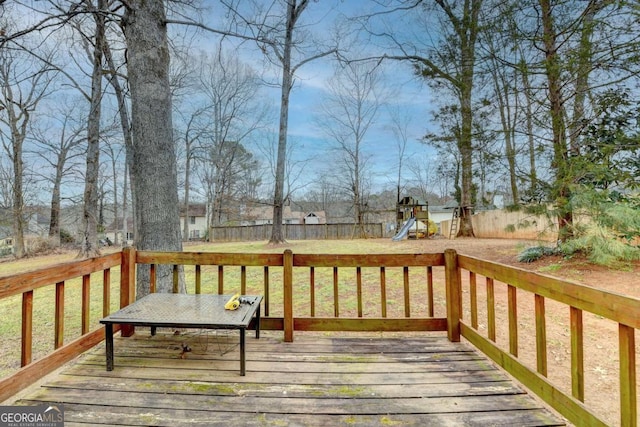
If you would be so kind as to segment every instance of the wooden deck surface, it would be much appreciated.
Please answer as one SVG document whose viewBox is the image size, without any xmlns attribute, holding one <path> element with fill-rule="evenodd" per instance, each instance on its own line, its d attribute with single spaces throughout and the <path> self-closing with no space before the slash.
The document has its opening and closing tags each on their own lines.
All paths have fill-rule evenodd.
<svg viewBox="0 0 640 427">
<path fill-rule="evenodd" d="M 247 375 L 239 376 L 238 333 L 217 331 L 200 332 L 186 331 L 180 335 L 160 334 L 152 337 L 141 329 L 133 338 L 115 338 L 115 370 L 106 372 L 104 345 L 97 346 L 43 385 L 23 397 L 17 404 L 36 404 L 46 402 L 62 402 L 65 410 L 65 426 L 96 425 L 173 426 L 183 425 L 226 426 L 403 426 L 407 425 L 426 426 L 549 426 L 564 425 L 564 421 L 556 416 L 511 381 L 488 360 L 464 343 L 450 343 L 444 336 L 422 335 L 365 337 L 296 333 L 294 343 L 282 343 L 282 333 L 263 331 L 258 341 L 251 332 L 247 332 Z M 181 357 L 183 342 L 192 349 Z"/>
</svg>

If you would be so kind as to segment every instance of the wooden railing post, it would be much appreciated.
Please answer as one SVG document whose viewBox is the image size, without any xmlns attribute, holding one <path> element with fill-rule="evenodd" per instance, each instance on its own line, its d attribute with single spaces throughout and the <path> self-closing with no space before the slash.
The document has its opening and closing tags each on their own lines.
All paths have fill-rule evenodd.
<svg viewBox="0 0 640 427">
<path fill-rule="evenodd" d="M 135 282 L 136 256 L 136 250 L 132 247 L 125 247 L 122 252 L 121 273 L 120 304 L 120 309 L 135 301 L 135 292 L 136 286 Z M 134 331 L 134 327 L 129 325 L 121 325 L 121 336 L 126 337 L 133 335 Z"/>
<path fill-rule="evenodd" d="M 55 284 L 55 309 L 54 332 L 54 348 L 57 349 L 63 345 L 64 341 L 64 294 L 65 282 L 61 281 Z"/>
<path fill-rule="evenodd" d="M 459 342 L 461 333 L 460 330 L 460 320 L 462 311 L 461 302 L 461 287 L 460 278 L 458 271 L 457 252 L 452 249 L 446 249 L 444 254 L 445 256 L 446 306 L 447 316 L 447 325 L 448 339 L 453 342 Z"/>
<path fill-rule="evenodd" d="M 284 342 L 293 342 L 293 331 L 294 327 L 293 322 L 293 281 L 292 277 L 293 273 L 293 254 L 291 250 L 288 249 L 284 251 L 283 260 L 283 271 L 284 317 Z"/>
<path fill-rule="evenodd" d="M 637 390 L 636 379 L 635 328 L 624 325 L 619 323 L 619 340 L 620 390 L 621 412 L 621 426 L 626 427 L 633 427 L 637 426 Z"/>
<path fill-rule="evenodd" d="M 21 349 L 21 366 L 23 367 L 31 363 L 32 359 L 32 348 L 33 336 L 32 332 L 33 326 L 33 290 L 30 290 L 22 294 L 22 326 Z"/>
<path fill-rule="evenodd" d="M 82 285 L 81 308 L 81 331 L 82 335 L 89 333 L 90 319 L 90 293 L 91 285 L 90 274 L 85 274 L 82 279 Z"/>
</svg>

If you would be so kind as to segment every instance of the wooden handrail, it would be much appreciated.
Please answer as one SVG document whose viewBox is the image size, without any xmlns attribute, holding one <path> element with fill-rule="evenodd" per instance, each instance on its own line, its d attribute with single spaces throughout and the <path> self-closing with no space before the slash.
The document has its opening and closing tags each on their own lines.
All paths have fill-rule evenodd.
<svg viewBox="0 0 640 427">
<path fill-rule="evenodd" d="M 0 300 L 15 295 L 20 295 L 28 291 L 51 285 L 58 282 L 64 281 L 70 278 L 80 277 L 87 274 L 118 266 L 121 264 L 122 253 L 115 253 L 99 257 L 78 261 L 65 263 L 24 273 L 15 274 L 8 276 L 0 277 Z"/>
</svg>

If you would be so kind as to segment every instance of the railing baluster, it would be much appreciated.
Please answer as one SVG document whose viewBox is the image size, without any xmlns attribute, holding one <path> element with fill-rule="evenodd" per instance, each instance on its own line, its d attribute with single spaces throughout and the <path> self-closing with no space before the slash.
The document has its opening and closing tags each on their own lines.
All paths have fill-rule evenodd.
<svg viewBox="0 0 640 427">
<path fill-rule="evenodd" d="M 459 284 L 460 288 L 460 289 L 458 293 L 458 299 L 457 304 L 460 309 L 459 310 L 459 320 L 463 320 L 464 316 L 463 303 L 462 280 L 462 273 L 461 269 L 457 269 L 456 276 L 457 283 Z"/>
<path fill-rule="evenodd" d="M 462 293 L 460 277 L 460 270 L 458 267 L 458 256 L 456 251 L 452 249 L 447 249 L 444 254 L 445 262 L 446 313 L 447 319 L 447 331 L 448 339 L 452 342 L 459 342 L 461 335 L 461 326 L 460 315 L 462 308 L 460 301 L 460 294 Z"/>
<path fill-rule="evenodd" d="M 175 293 L 179 293 L 179 272 L 178 265 L 174 263 L 172 270 L 172 292 Z"/>
<path fill-rule="evenodd" d="M 150 293 L 156 293 L 157 285 L 156 265 L 151 263 L 150 268 Z"/>
<path fill-rule="evenodd" d="M 493 278 L 487 277 L 486 278 L 487 309 L 488 336 L 491 341 L 496 342 L 496 328 L 495 305 L 495 301 L 494 282 Z"/>
<path fill-rule="evenodd" d="M 537 372 L 546 377 L 548 375 L 547 364 L 547 350 L 546 329 L 545 298 L 539 295 L 535 294 L 535 311 L 536 333 L 536 350 Z"/>
<path fill-rule="evenodd" d="M 386 271 L 384 266 L 380 266 L 380 276 L 381 298 L 381 316 L 386 319 L 387 316 L 387 308 L 386 285 Z"/>
<path fill-rule="evenodd" d="M 90 315 L 90 275 L 88 274 L 83 276 L 82 281 L 82 300 L 81 327 L 82 335 L 89 333 Z"/>
<path fill-rule="evenodd" d="M 243 295 L 247 294 L 246 293 L 246 285 L 247 277 L 246 266 L 242 264 L 240 274 L 241 278 L 240 283 L 241 281 L 241 286 L 240 293 Z"/>
<path fill-rule="evenodd" d="M 404 292 L 404 305 L 405 317 L 410 318 L 410 297 L 409 274 L 409 267 L 405 266 L 403 269 Z"/>
<path fill-rule="evenodd" d="M 312 265 L 310 268 L 310 305 L 311 305 L 310 309 L 310 313 L 311 317 L 315 317 L 315 269 Z"/>
<path fill-rule="evenodd" d="M 110 290 L 111 284 L 111 272 L 109 268 L 106 268 L 103 272 L 103 317 L 108 316 L 110 312 L 111 298 L 110 299 L 111 294 Z"/>
<path fill-rule="evenodd" d="M 268 317 L 269 315 L 270 300 L 269 297 L 270 293 L 269 286 L 269 268 L 268 266 L 264 266 L 263 273 L 264 281 L 263 279 L 264 287 L 264 296 L 263 300 L 264 310 L 264 315 Z"/>
<path fill-rule="evenodd" d="M 572 395 L 577 399 L 584 403 L 584 356 L 583 333 L 583 321 L 582 310 L 576 308 L 571 305 L 570 310 L 571 347 L 571 367 L 572 389 Z"/>
<path fill-rule="evenodd" d="M 31 363 L 32 357 L 32 339 L 33 317 L 33 290 L 22 293 L 22 325 L 21 348 L 21 366 L 23 367 Z"/>
<path fill-rule="evenodd" d="M 202 265 L 198 264 L 195 267 L 195 294 L 200 294 L 202 293 L 201 284 L 201 266 Z"/>
<path fill-rule="evenodd" d="M 136 290 L 135 275 L 137 263 L 136 262 L 137 251 L 132 247 L 127 247 L 123 249 L 121 257 L 120 286 L 120 309 L 134 302 L 136 297 Z M 121 337 L 128 337 L 133 335 L 135 331 L 135 327 L 130 325 L 121 325 Z M 155 281 L 155 270 L 152 264 L 150 271 L 150 277 Z M 156 288 L 153 281 L 149 292 L 154 293 Z"/>
<path fill-rule="evenodd" d="M 635 328 L 619 324 L 620 385 L 621 427 L 633 427 L 637 426 L 637 400 L 636 373 Z"/>
<path fill-rule="evenodd" d="M 470 314 L 472 327 L 477 330 L 478 328 L 478 308 L 477 291 L 476 272 L 469 272 L 470 292 Z"/>
<path fill-rule="evenodd" d="M 432 266 L 427 266 L 427 289 L 428 317 L 434 317 L 434 304 L 433 281 L 433 273 Z"/>
<path fill-rule="evenodd" d="M 224 292 L 224 268 L 221 264 L 218 267 L 218 294 L 223 296 Z"/>
<path fill-rule="evenodd" d="M 334 317 L 339 317 L 339 297 L 338 276 L 338 267 L 333 267 L 333 282 L 334 304 Z"/>
<path fill-rule="evenodd" d="M 518 336 L 517 313 L 517 291 L 515 287 L 511 285 L 508 285 L 508 314 L 509 336 L 509 343 L 510 353 L 516 357 L 518 356 Z"/>
<path fill-rule="evenodd" d="M 63 345 L 64 341 L 64 291 L 65 281 L 60 282 L 56 283 L 55 290 L 55 321 L 54 329 L 55 327 L 54 336 L 54 348 L 57 349 Z"/>
<path fill-rule="evenodd" d="M 293 254 L 291 250 L 287 249 L 283 255 L 283 318 L 284 340 L 286 342 L 293 342 L 293 330 L 294 326 L 293 317 Z"/>
<path fill-rule="evenodd" d="M 363 317 L 363 313 L 362 292 L 362 275 L 361 268 L 359 265 L 356 269 L 356 283 L 357 305 L 357 316 L 359 317 Z"/>
</svg>

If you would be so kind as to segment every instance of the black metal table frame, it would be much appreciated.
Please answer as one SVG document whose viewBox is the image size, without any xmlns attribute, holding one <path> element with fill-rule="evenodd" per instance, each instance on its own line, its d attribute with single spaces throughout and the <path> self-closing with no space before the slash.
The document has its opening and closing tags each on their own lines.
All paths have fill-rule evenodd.
<svg viewBox="0 0 640 427">
<path fill-rule="evenodd" d="M 246 371 L 246 364 L 245 341 L 246 329 L 250 326 L 251 320 L 255 318 L 255 323 L 256 339 L 259 339 L 260 329 L 260 304 L 262 300 L 262 296 L 241 296 L 242 299 L 249 302 L 250 307 L 246 321 L 234 323 L 215 323 L 184 321 L 168 321 L 159 318 L 133 319 L 117 319 L 118 313 L 128 308 L 128 311 L 137 304 L 144 304 L 144 298 L 143 298 L 116 312 L 100 320 L 100 323 L 105 324 L 106 370 L 111 372 L 114 368 L 114 351 L 113 328 L 114 324 L 148 327 L 152 328 L 150 333 L 154 336 L 156 327 L 183 328 L 210 329 L 238 329 L 240 336 L 240 375 L 245 377 Z M 213 297 L 219 297 L 226 301 L 232 296 L 228 295 L 210 295 Z M 175 294 L 151 294 L 154 295 L 177 295 Z M 242 303 L 241 308 L 246 305 Z"/>
</svg>

